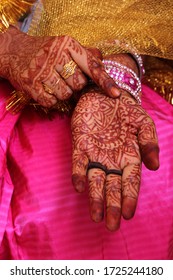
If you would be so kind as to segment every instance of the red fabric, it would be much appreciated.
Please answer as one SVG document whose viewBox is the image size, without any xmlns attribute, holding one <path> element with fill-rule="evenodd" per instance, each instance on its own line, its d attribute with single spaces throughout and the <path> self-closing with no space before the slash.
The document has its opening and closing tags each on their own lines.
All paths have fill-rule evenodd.
<svg viewBox="0 0 173 280">
<path fill-rule="evenodd" d="M 171 144 L 173 137 L 173 107 L 165 101 L 153 91 L 144 85 L 142 105 L 154 120 L 156 124 L 160 147 L 160 159 L 161 165 L 158 171 L 149 171 L 143 165 L 139 201 L 135 216 L 131 221 L 122 220 L 120 229 L 114 233 L 108 232 L 105 228 L 104 222 L 96 224 L 91 221 L 89 216 L 87 191 L 81 195 L 75 192 L 71 183 L 71 145 L 70 118 L 60 118 L 57 114 L 52 121 L 42 117 L 29 108 L 20 115 L 14 116 L 4 110 L 4 93 L 9 91 L 7 84 L 0 82 L 0 104 L 1 108 L 0 115 L 0 149 L 1 160 L 0 221 L 0 240 L 1 244 L 0 255 L 1 259 L 90 259 L 173 259 L 173 177 L 171 173 L 173 158 L 173 148 Z"/>
</svg>

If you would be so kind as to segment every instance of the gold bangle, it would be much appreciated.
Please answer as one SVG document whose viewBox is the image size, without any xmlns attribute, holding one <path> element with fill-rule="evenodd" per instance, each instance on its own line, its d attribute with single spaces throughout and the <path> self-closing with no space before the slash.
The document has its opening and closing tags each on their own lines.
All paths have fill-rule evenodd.
<svg viewBox="0 0 173 280">
<path fill-rule="evenodd" d="M 14 90 L 11 94 L 10 98 L 7 99 L 6 104 L 6 110 L 10 111 L 13 114 L 15 114 L 22 110 L 30 101 L 31 97 L 30 97 L 26 94 L 22 92 Z"/>
<path fill-rule="evenodd" d="M 64 114 L 69 115 L 74 107 L 75 106 L 75 102 L 71 96 L 70 100 L 57 100 L 57 103 L 50 108 L 48 108 L 44 107 L 35 101 L 31 99 L 32 98 L 23 92 L 18 91 L 14 90 L 11 94 L 10 98 L 7 99 L 6 104 L 6 110 L 15 115 L 16 114 L 18 113 L 27 105 L 34 108 L 37 111 L 41 113 L 44 113 L 48 115 L 52 111 L 56 111 L 60 114 Z"/>
</svg>

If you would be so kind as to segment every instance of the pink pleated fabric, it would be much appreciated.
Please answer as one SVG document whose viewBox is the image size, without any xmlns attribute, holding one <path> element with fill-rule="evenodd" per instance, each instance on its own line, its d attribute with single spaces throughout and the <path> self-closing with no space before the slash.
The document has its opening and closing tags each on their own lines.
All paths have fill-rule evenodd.
<svg viewBox="0 0 173 280">
<path fill-rule="evenodd" d="M 14 116 L 5 111 L 4 102 L 5 94 L 11 90 L 6 83 L 1 82 L 0 87 L 0 150 L 1 159 L 0 172 L 1 185 L 0 194 L 0 259 L 30 260 L 34 259 L 77 260 L 95 260 L 128 259 L 133 260 L 156 259 L 173 259 L 173 178 L 172 174 L 173 150 L 172 144 L 173 134 L 173 107 L 165 101 L 156 93 L 144 85 L 142 105 L 154 120 L 157 128 L 160 147 L 160 167 L 158 171 L 149 171 L 143 165 L 140 194 L 138 205 L 134 218 L 128 222 L 122 219 L 120 229 L 114 233 L 107 231 L 103 222 L 99 224 L 92 222 L 89 216 L 88 199 L 88 193 L 79 194 L 74 191 L 71 181 L 71 142 L 70 119 L 66 117 L 60 118 L 57 114 L 52 121 L 42 116 L 30 109 L 25 110 L 22 114 Z"/>
</svg>

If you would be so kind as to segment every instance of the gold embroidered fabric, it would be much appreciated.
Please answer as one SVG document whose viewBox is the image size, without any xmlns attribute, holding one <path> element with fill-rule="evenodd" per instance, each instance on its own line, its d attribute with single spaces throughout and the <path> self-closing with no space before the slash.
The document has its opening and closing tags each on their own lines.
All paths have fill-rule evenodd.
<svg viewBox="0 0 173 280">
<path fill-rule="evenodd" d="M 140 53 L 155 56 L 173 59 L 173 0 L 102 0 L 44 0 L 44 8 L 39 24 L 31 24 L 30 34 L 36 35 L 69 35 L 78 40 L 81 44 L 89 46 L 97 46 L 104 52 L 102 53 L 112 52 L 112 47 L 104 41 L 116 38 L 117 39 L 124 40 L 137 48 Z M 35 19 L 38 17 L 35 14 Z M 35 22 L 38 23 L 37 19 Z"/>
<path fill-rule="evenodd" d="M 39 19 L 37 10 L 29 32 L 31 35 L 68 35 L 73 37 L 78 40 L 81 44 L 88 46 L 95 46 L 99 48 L 103 54 L 122 51 L 110 43 L 109 40 L 118 39 L 126 42 L 137 49 L 139 53 L 148 56 L 147 62 L 146 81 L 153 89 L 158 91 L 166 100 L 173 104 L 173 65 L 165 70 L 163 64 L 167 65 L 168 61 L 173 59 L 173 0 L 104 0 L 44 0 L 44 10 Z M 165 58 L 160 68 L 160 62 L 158 58 Z M 150 57 L 158 57 L 154 60 Z"/>
<path fill-rule="evenodd" d="M 173 59 L 173 0 L 167 0 L 104 0 L 41 0 L 44 4 L 44 10 L 40 11 L 40 5 L 36 6 L 35 11 L 29 32 L 32 35 L 68 35 L 73 37 L 78 40 L 81 44 L 92 47 L 97 46 L 104 54 L 122 51 L 118 49 L 116 45 L 110 43 L 110 40 L 117 39 L 128 43 L 137 49 L 139 53 L 148 57 L 147 62 L 147 71 L 146 80 L 152 88 L 156 90 L 167 100 L 173 104 L 173 65 L 171 64 L 169 68 L 158 65 L 157 61 L 161 59 L 165 59 L 164 64 L 169 64 L 169 60 Z M 14 22 L 26 11 L 28 7 L 35 0 L 0 0 L 0 31 L 4 31 L 10 23 Z M 148 59 L 155 57 L 155 59 Z"/>
<path fill-rule="evenodd" d="M 160 58 L 148 56 L 146 56 L 144 66 L 145 64 L 145 70 L 146 72 L 143 83 L 145 83 L 155 90 L 158 93 L 165 99 L 170 103 L 173 104 L 173 60 L 167 60 Z"/>
<path fill-rule="evenodd" d="M 31 6 L 36 0 L 0 0 L 0 32 L 3 32 L 8 28 L 10 24 L 14 24 L 15 23 L 19 20 L 19 18 L 25 14 Z"/>
</svg>

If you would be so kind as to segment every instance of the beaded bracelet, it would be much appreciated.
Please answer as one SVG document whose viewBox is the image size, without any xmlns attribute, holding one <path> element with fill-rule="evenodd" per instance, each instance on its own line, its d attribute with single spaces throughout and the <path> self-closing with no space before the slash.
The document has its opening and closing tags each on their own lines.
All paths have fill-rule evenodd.
<svg viewBox="0 0 173 280">
<path fill-rule="evenodd" d="M 109 60 L 103 60 L 103 63 L 106 71 L 110 77 L 114 80 L 118 87 L 123 89 L 130 93 L 136 100 L 140 105 L 141 103 L 141 99 L 139 94 L 141 91 L 141 82 L 136 73 L 132 70 L 126 66 L 123 65 L 115 61 Z"/>
</svg>

